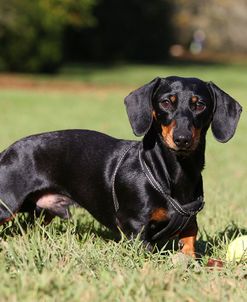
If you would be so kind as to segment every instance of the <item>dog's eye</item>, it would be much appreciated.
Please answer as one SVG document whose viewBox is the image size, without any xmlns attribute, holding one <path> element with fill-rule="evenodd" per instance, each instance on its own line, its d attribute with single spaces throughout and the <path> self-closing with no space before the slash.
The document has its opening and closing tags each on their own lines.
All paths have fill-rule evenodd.
<svg viewBox="0 0 247 302">
<path fill-rule="evenodd" d="M 172 106 L 171 101 L 168 99 L 164 99 L 166 100 L 163 100 L 160 104 L 162 108 L 167 110 L 171 108 Z"/>
<path fill-rule="evenodd" d="M 192 110 L 197 112 L 201 112 L 206 108 L 206 104 L 202 101 L 197 101 L 193 103 L 192 104 Z"/>
<path fill-rule="evenodd" d="M 196 110 L 199 111 L 203 111 L 206 107 L 205 103 L 201 101 L 198 101 L 196 104 Z"/>
</svg>

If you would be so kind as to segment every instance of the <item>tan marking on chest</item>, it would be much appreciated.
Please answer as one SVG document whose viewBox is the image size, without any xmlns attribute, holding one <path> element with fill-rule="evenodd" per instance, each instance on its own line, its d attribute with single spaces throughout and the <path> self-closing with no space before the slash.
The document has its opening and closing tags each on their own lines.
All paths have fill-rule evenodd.
<svg viewBox="0 0 247 302">
<path fill-rule="evenodd" d="M 158 208 L 154 210 L 151 214 L 151 219 L 152 221 L 156 221 L 157 222 L 166 220 L 168 217 L 167 211 L 163 208 Z"/>
</svg>

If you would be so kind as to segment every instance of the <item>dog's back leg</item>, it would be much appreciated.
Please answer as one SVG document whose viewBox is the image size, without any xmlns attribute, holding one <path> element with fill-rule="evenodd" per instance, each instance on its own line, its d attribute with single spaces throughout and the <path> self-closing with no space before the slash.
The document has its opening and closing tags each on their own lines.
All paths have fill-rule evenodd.
<svg viewBox="0 0 247 302">
<path fill-rule="evenodd" d="M 39 198 L 36 203 L 36 209 L 37 213 L 40 213 L 43 209 L 44 211 L 44 217 L 45 221 L 43 221 L 47 224 L 56 216 L 58 216 L 63 219 L 67 219 L 70 218 L 71 214 L 70 215 L 69 207 L 74 204 L 73 200 L 66 196 L 61 194 L 51 193 L 46 193 L 40 197 Z"/>
</svg>

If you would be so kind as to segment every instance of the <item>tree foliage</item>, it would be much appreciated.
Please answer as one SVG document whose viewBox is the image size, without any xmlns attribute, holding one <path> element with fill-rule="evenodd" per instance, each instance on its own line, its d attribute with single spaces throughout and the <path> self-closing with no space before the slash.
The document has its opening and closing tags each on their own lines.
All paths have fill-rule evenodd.
<svg viewBox="0 0 247 302">
<path fill-rule="evenodd" d="M 37 0 L 33 1 L 29 0 L 0 0 L 0 68 L 3 69 L 19 71 L 53 71 L 58 66 L 62 59 L 62 38 L 64 29 L 68 26 L 80 28 L 92 25 L 94 21 L 91 12 L 95 0 Z"/>
<path fill-rule="evenodd" d="M 0 69 L 20 71 L 54 71 L 62 61 L 110 61 L 129 60 L 148 61 L 152 62 L 162 60 L 166 57 L 171 40 L 170 12 L 171 6 L 169 0 L 47 0 L 0 0 Z"/>
</svg>

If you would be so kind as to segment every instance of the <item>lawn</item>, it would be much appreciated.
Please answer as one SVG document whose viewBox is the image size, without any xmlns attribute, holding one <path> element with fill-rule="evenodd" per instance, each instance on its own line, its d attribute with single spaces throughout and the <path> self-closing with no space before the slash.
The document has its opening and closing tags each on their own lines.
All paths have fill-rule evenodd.
<svg viewBox="0 0 247 302">
<path fill-rule="evenodd" d="M 188 269 L 181 263 L 174 266 L 172 259 L 172 251 L 163 250 L 153 254 L 145 251 L 138 240 L 131 243 L 124 239 L 118 243 L 114 241 L 111 233 L 99 224 L 83 210 L 76 210 L 72 219 L 67 222 L 57 219 L 45 228 L 38 220 L 33 227 L 24 223 L 25 217 L 20 216 L 14 221 L 0 227 L 0 294 L 0 301 L 154 301 L 247 301 L 247 264 L 226 263 L 222 270 L 209 270 L 205 265 L 209 257 L 225 259 L 227 246 L 231 240 L 239 234 L 247 234 L 246 216 L 247 160 L 246 154 L 247 146 L 247 120 L 244 109 L 235 137 L 228 144 L 221 144 L 215 141 L 210 130 L 208 134 L 206 156 L 206 167 L 203 173 L 206 207 L 198 216 L 200 230 L 197 249 L 204 253 L 200 267 L 192 262 Z M 3 149 L 19 138 L 30 134 L 59 129 L 76 128 L 94 129 L 118 137 L 133 138 L 123 103 L 123 98 L 133 89 L 158 76 L 178 75 L 199 77 L 205 80 L 211 80 L 234 97 L 246 108 L 247 102 L 247 66 L 235 65 L 213 65 L 137 66 L 124 65 L 108 67 L 65 67 L 56 77 L 27 75 L 15 76 L 15 83 L 2 85 L 0 76 L 0 148 Z"/>
</svg>

